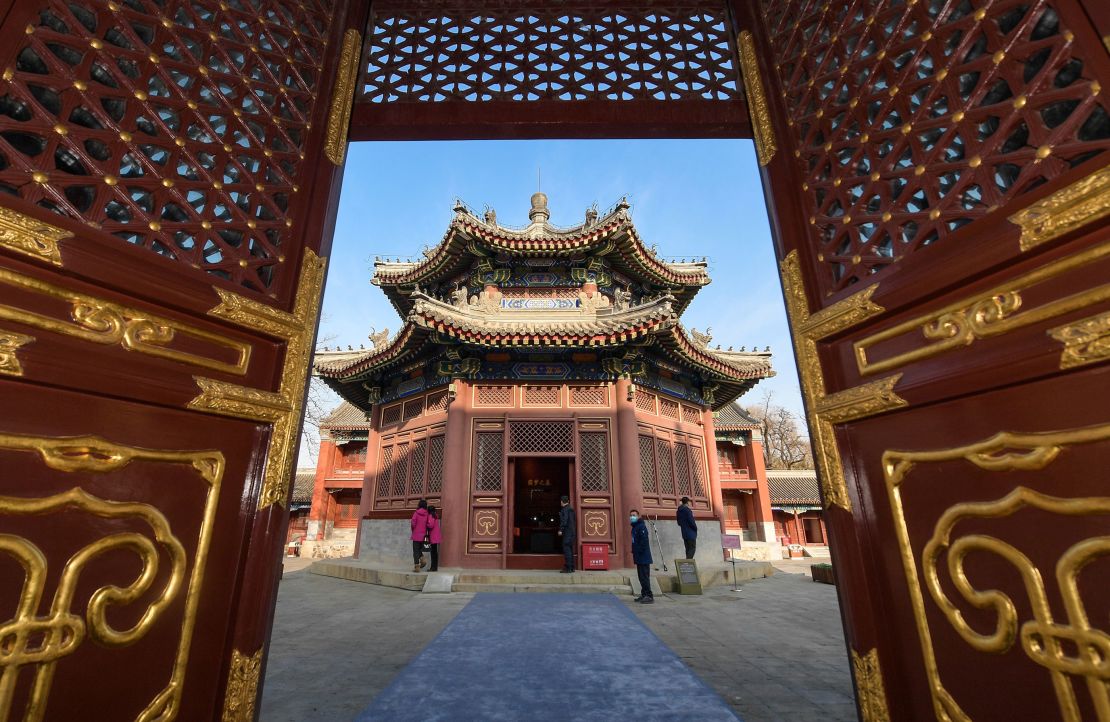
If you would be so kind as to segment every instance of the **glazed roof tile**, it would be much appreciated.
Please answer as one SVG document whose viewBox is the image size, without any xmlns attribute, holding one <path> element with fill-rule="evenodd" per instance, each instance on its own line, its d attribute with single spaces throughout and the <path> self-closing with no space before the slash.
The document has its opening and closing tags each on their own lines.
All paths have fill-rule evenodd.
<svg viewBox="0 0 1110 722">
<path fill-rule="evenodd" d="M 739 404 L 734 402 L 726 405 L 720 409 L 714 423 L 715 429 L 723 431 L 732 430 L 737 430 L 758 429 L 761 425 L 759 421 L 745 412 Z"/>
<path fill-rule="evenodd" d="M 815 470 L 792 469 L 790 470 L 767 470 L 767 481 L 772 504 L 790 503 L 816 505 L 820 505 L 820 492 Z"/>
<path fill-rule="evenodd" d="M 302 504 L 311 503 L 314 487 L 316 473 L 314 469 L 298 469 L 295 473 L 291 502 L 297 504 Z"/>
<path fill-rule="evenodd" d="M 365 413 L 357 407 L 347 401 L 344 401 L 329 414 L 319 425 L 322 430 L 369 430 L 373 424 L 367 419 Z"/>
</svg>

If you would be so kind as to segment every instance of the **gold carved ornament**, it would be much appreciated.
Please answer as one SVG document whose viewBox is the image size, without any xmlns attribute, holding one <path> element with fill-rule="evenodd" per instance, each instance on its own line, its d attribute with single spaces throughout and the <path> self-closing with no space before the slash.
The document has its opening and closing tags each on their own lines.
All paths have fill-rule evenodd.
<svg viewBox="0 0 1110 722">
<path fill-rule="evenodd" d="M 361 51 L 361 34 L 353 29 L 348 29 L 344 35 L 326 127 L 325 155 L 335 166 L 343 166 L 347 147 L 348 130 L 359 69 L 359 59 Z"/>
<path fill-rule="evenodd" d="M 262 648 L 253 655 L 247 656 L 237 650 L 233 650 L 221 722 L 253 722 L 258 688 L 262 664 Z"/>
<path fill-rule="evenodd" d="M 854 295 L 811 315 L 805 291 L 797 250 L 790 252 L 779 265 L 795 349 L 803 394 L 806 400 L 807 419 L 823 483 L 824 502 L 827 507 L 838 506 L 850 512 L 852 507 L 833 425 L 873 416 L 907 404 L 894 390 L 900 374 L 832 394 L 827 394 L 817 348 L 817 341 L 842 331 L 882 312 L 883 308 L 870 300 L 878 285 L 873 285 Z"/>
<path fill-rule="evenodd" d="M 89 342 L 108 345 L 118 345 L 126 350 L 229 374 L 244 375 L 248 368 L 251 351 L 249 344 L 143 311 L 55 285 L 5 268 L 0 268 L 0 283 L 69 304 L 69 318 L 64 320 L 6 305 L 0 305 L 0 319 L 10 321 Z M 235 358 L 233 362 L 173 349 L 168 346 L 180 335 L 189 337 L 229 350 Z"/>
<path fill-rule="evenodd" d="M 1110 215 L 1110 165 L 1106 165 L 1065 188 L 1055 192 L 1026 208 L 1010 216 L 1009 220 L 1021 227 L 1020 247 L 1023 252 Z"/>
<path fill-rule="evenodd" d="M 58 245 L 58 241 L 73 237 L 72 233 L 40 221 L 7 208 L 0 207 L 0 247 L 8 249 L 57 266 L 63 265 Z"/>
<path fill-rule="evenodd" d="M 1076 254 L 1048 263 L 979 294 L 950 304 L 936 311 L 913 318 L 855 342 L 854 349 L 857 366 L 861 375 L 875 374 L 969 345 L 980 339 L 996 336 L 1110 300 L 1110 282 L 1025 309 L 1023 293 L 1032 287 L 1110 257 L 1110 243 L 1102 243 Z M 918 348 L 878 360 L 872 360 L 868 352 L 874 345 L 912 333 L 918 335 L 928 343 Z M 1055 334 L 1062 329 L 1054 329 L 1048 333 L 1066 344 L 1080 334 L 1062 331 L 1063 339 Z"/>
<path fill-rule="evenodd" d="M 863 722 L 889 722 L 890 718 L 880 664 L 878 650 L 873 648 L 867 653 L 861 656 L 855 649 L 851 649 L 851 658 L 855 683 L 858 693 L 858 700 L 861 717 Z"/>
<path fill-rule="evenodd" d="M 1084 319 L 1075 323 L 1054 328 L 1047 331 L 1050 336 L 1064 345 L 1060 361 L 1060 368 L 1065 369 L 1091 364 L 1110 358 L 1110 311 Z"/>
<path fill-rule="evenodd" d="M 289 494 L 294 457 L 317 321 L 326 262 L 309 249 L 305 249 L 293 312 L 288 313 L 222 289 L 216 289 L 222 301 L 208 314 L 286 341 L 286 346 L 278 392 L 254 389 L 208 378 L 194 377 L 202 392 L 189 403 L 189 408 L 231 417 L 266 423 L 272 425 L 258 505 L 260 510 L 275 504 L 286 506 Z"/>
<path fill-rule="evenodd" d="M 0 533 L 0 551 L 22 566 L 25 580 L 12 618 L 0 624 L 0 719 L 9 719 L 17 680 L 24 668 L 32 668 L 34 675 L 23 719 L 32 722 L 44 719 L 57 661 L 75 652 L 87 638 L 108 649 L 128 646 L 143 638 L 176 600 L 186 582 L 187 553 L 160 510 L 147 503 L 104 500 L 77 487 L 65 492 L 39 498 L 0 496 L 0 516 L 40 516 L 61 511 L 82 511 L 101 518 L 142 520 L 149 528 L 154 539 L 134 531 L 109 534 L 83 547 L 64 563 L 48 613 L 38 613 L 48 577 L 49 559 L 32 541 L 20 536 Z M 180 707 L 186 669 L 225 462 L 219 451 L 163 451 L 118 445 L 94 436 L 51 438 L 0 433 L 0 449 L 37 453 L 47 467 L 64 472 L 109 473 L 137 461 L 188 465 L 206 482 L 205 510 L 199 533 L 192 573 L 188 577 L 180 640 L 169 682 L 138 716 L 137 720 L 174 720 Z M 92 592 L 84 615 L 71 610 L 79 581 L 94 558 L 119 550 L 133 552 L 142 565 L 138 575 L 128 585 L 106 584 Z M 168 558 L 169 572 L 164 586 L 130 629 L 116 629 L 108 619 L 109 611 L 134 602 L 146 594 L 158 576 L 161 556 Z"/>
<path fill-rule="evenodd" d="M 32 336 L 21 334 L 0 331 L 0 375 L 21 376 L 23 372 L 22 366 L 17 356 L 17 351 L 23 346 L 35 340 Z"/>
<path fill-rule="evenodd" d="M 1020 434 L 1004 432 L 971 445 L 930 451 L 887 451 L 883 456 L 883 468 L 932 698 L 938 719 L 965 721 L 971 720 L 943 684 L 926 612 L 922 581 L 934 603 L 957 634 L 975 651 L 992 655 L 1004 655 L 1017 643 L 1030 661 L 1046 669 L 1053 685 L 1060 714 L 1064 722 L 1079 722 L 1082 718 L 1071 676 L 1083 678 L 1099 722 L 1110 722 L 1110 633 L 1092 626 L 1079 590 L 1079 576 L 1084 567 L 1099 558 L 1110 557 L 1110 535 L 1086 538 L 1072 545 L 1057 558 L 1053 575 L 1047 575 L 1027 556 L 1007 541 L 982 533 L 958 533 L 957 526 L 963 521 L 1008 517 L 1027 507 L 1065 516 L 1110 515 L 1110 496 L 1077 498 L 1054 497 L 1019 485 L 997 500 L 956 503 L 941 515 L 922 551 L 919 571 L 910 542 L 902 497 L 903 488 L 911 471 L 923 464 L 962 460 L 989 472 L 1036 471 L 1049 467 L 1068 446 L 1110 441 L 1110 424 L 1069 430 Z M 1014 568 L 1022 581 L 1032 619 L 1021 621 L 1014 601 L 999 589 L 977 590 L 965 571 L 964 560 L 970 554 L 994 556 Z M 947 594 L 941 580 L 941 556 L 946 557 L 944 566 L 952 585 L 968 604 L 995 615 L 994 629 L 984 633 L 974 628 Z M 1056 578 L 1058 596 L 1063 602 L 1066 622 L 1056 621 L 1044 579 Z"/>
<path fill-rule="evenodd" d="M 766 166 L 776 153 L 777 147 L 775 134 L 760 72 L 752 35 L 750 31 L 745 30 L 740 32 L 738 39 L 738 52 L 745 93 L 747 98 L 758 162 L 762 166 Z"/>
</svg>

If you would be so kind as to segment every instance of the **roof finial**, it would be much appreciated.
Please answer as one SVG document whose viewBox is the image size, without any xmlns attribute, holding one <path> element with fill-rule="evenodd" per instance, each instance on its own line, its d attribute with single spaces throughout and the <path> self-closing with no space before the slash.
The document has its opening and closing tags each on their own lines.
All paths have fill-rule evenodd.
<svg viewBox="0 0 1110 722">
<path fill-rule="evenodd" d="M 533 224 L 541 225 L 546 223 L 550 216 L 548 208 L 548 197 L 543 193 L 538 191 L 531 196 L 531 208 L 528 215 L 530 220 Z"/>
</svg>

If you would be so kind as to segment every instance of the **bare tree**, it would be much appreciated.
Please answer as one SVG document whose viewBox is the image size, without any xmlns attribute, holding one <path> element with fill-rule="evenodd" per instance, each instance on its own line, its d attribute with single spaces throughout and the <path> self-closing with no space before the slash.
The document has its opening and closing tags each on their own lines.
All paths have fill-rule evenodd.
<svg viewBox="0 0 1110 722">
<path fill-rule="evenodd" d="M 313 373 L 309 378 L 304 411 L 304 418 L 299 448 L 307 453 L 309 462 L 314 466 L 317 460 L 320 441 L 320 425 L 324 420 L 335 408 L 337 404 L 334 393 L 326 386 L 320 378 Z M 335 337 L 332 336 L 318 338 L 316 350 L 320 350 Z M 298 453 L 297 466 L 303 465 L 303 461 Z"/>
<path fill-rule="evenodd" d="M 809 438 L 803 433 L 804 425 L 792 411 L 781 406 L 771 404 L 773 394 L 769 391 L 764 394 L 760 406 L 745 409 L 747 413 L 757 419 L 763 425 L 763 448 L 767 468 L 776 469 L 814 469 Z"/>
</svg>

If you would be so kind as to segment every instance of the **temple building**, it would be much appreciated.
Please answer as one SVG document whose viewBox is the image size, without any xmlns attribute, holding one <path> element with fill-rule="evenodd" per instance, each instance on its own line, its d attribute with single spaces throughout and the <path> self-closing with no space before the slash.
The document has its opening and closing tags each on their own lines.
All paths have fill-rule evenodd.
<svg viewBox="0 0 1110 722">
<path fill-rule="evenodd" d="M 501 226 L 492 210 L 479 215 L 460 203 L 440 244 L 415 261 L 376 261 L 372 282 L 383 290 L 404 322 L 398 334 L 376 333 L 371 349 L 317 353 L 315 372 L 348 403 L 349 423 L 328 429 L 331 458 L 319 475 L 309 525 L 320 537 L 323 525 L 349 522 L 331 511 L 349 503 L 358 484 L 337 472 L 358 467 L 363 455 L 357 550 L 361 559 L 388 561 L 410 559 L 407 520 L 421 497 L 443 510 L 442 565 L 481 568 L 559 568 L 561 561 L 555 523 L 561 495 L 569 496 L 578 516 L 579 542 L 606 545 L 611 568 L 631 565 L 626 529 L 628 509 L 672 522 L 679 498 L 689 496 L 700 527 L 698 559 L 721 560 L 720 530 L 744 525 L 752 541 L 765 541 L 770 507 L 738 470 L 757 476 L 762 470 L 760 453 L 751 458 L 753 431 L 730 424 L 718 434 L 713 414 L 772 374 L 770 352 L 711 349 L 709 335 L 685 330 L 679 319 L 700 288 L 710 282 L 704 261 L 665 261 L 641 241 L 624 200 L 603 214 L 589 209 L 582 224 L 564 230 L 550 225 L 546 195 L 535 193 L 526 228 Z M 674 523 L 658 525 L 667 554 L 681 549 Z M 717 460 L 727 451 L 735 461 L 727 495 Z"/>
</svg>

